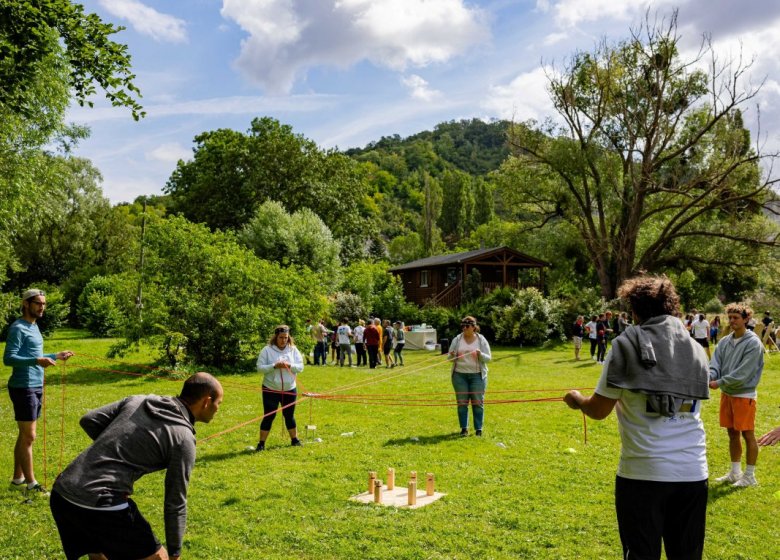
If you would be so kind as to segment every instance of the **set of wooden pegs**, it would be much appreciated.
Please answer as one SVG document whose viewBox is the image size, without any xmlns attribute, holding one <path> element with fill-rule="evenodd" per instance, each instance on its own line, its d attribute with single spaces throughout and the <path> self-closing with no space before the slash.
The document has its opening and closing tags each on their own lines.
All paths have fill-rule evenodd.
<svg viewBox="0 0 780 560">
<path fill-rule="evenodd" d="M 374 495 L 374 503 L 382 504 L 383 482 L 377 478 L 377 471 L 369 471 L 368 476 L 368 493 Z M 411 471 L 408 486 L 408 493 L 407 502 L 409 506 L 417 504 L 417 487 L 418 483 L 416 471 Z M 433 473 L 426 473 L 426 496 L 433 496 L 435 492 L 435 479 Z M 391 491 L 395 489 L 395 468 L 388 468 L 387 475 L 387 483 L 386 490 Z"/>
</svg>

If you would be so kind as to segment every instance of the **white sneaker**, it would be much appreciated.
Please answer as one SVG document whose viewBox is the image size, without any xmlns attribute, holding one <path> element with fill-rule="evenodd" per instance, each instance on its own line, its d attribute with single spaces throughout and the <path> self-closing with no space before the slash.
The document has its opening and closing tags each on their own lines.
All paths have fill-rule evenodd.
<svg viewBox="0 0 780 560">
<path fill-rule="evenodd" d="M 730 471 L 727 475 L 716 478 L 713 482 L 720 483 L 735 483 L 742 478 L 743 475 L 742 472 L 736 473 Z"/>
<path fill-rule="evenodd" d="M 757 486 L 758 483 L 754 475 L 743 474 L 739 479 L 732 484 L 733 487 L 746 487 Z"/>
</svg>

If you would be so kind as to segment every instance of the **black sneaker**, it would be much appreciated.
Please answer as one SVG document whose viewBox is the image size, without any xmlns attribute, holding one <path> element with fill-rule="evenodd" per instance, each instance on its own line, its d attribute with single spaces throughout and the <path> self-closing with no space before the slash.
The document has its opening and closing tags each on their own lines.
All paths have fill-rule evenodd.
<svg viewBox="0 0 780 560">
<path fill-rule="evenodd" d="M 298 438 L 293 438 L 291 441 L 291 446 L 295 447 L 299 447 L 304 445 L 303 444 Z"/>
<path fill-rule="evenodd" d="M 483 430 L 479 429 L 475 431 L 475 435 L 479 437 L 483 436 L 482 435 L 482 431 Z"/>
<path fill-rule="evenodd" d="M 46 488 L 39 483 L 36 483 L 33 487 L 29 487 L 25 490 L 25 494 L 28 500 L 39 498 L 43 498 L 51 496 Z"/>
<path fill-rule="evenodd" d="M 265 442 L 259 442 L 256 447 L 256 452 L 260 452 L 265 450 Z"/>
<path fill-rule="evenodd" d="M 461 437 L 465 437 L 468 436 L 468 429 L 466 428 L 462 428 L 460 434 Z"/>
</svg>

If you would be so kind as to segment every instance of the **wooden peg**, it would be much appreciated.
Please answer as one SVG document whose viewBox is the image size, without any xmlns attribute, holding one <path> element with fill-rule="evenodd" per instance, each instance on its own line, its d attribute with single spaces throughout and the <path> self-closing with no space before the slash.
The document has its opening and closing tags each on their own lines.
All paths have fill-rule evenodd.
<svg viewBox="0 0 780 560">
<path fill-rule="evenodd" d="M 433 496 L 435 491 L 434 488 L 434 473 L 426 473 L 426 496 Z"/>
<path fill-rule="evenodd" d="M 381 504 L 382 502 L 382 480 L 374 480 L 374 503 Z"/>
<path fill-rule="evenodd" d="M 416 480 L 409 481 L 408 490 L 408 505 L 416 505 L 417 489 L 417 484 Z"/>
<path fill-rule="evenodd" d="M 417 481 L 417 472 L 415 471 L 411 471 L 410 474 L 410 481 L 418 482 Z"/>
<path fill-rule="evenodd" d="M 388 468 L 387 473 L 387 489 L 389 490 L 393 490 L 394 488 L 395 476 L 395 472 L 394 468 Z"/>
<path fill-rule="evenodd" d="M 374 489 L 376 478 L 377 480 L 377 475 L 375 471 L 369 471 L 368 475 L 368 491 L 369 495 L 374 493 Z"/>
</svg>

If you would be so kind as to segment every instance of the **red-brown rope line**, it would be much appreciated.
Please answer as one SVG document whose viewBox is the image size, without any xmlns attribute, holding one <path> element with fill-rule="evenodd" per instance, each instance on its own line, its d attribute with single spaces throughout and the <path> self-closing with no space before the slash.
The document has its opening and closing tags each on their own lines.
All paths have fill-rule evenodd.
<svg viewBox="0 0 780 560">
<path fill-rule="evenodd" d="M 383 393 L 357 394 L 333 395 L 325 393 L 313 393 L 309 396 L 316 398 L 329 399 L 334 397 L 347 398 L 359 398 L 378 399 L 381 397 L 409 397 L 413 399 L 416 397 L 424 397 L 434 395 L 449 395 L 496 394 L 535 393 L 553 393 L 566 392 L 570 390 L 574 390 L 585 391 L 594 389 L 592 388 L 572 388 L 558 389 L 555 388 L 551 389 L 515 389 L 466 392 L 455 392 L 451 391 L 418 393 Z"/>
<path fill-rule="evenodd" d="M 43 486 L 48 488 L 47 471 L 48 473 L 47 464 L 47 415 L 46 380 L 45 369 L 44 369 L 41 401 L 42 409 L 43 445 L 42 449 L 43 471 Z"/>
<path fill-rule="evenodd" d="M 66 377 L 66 366 L 67 360 L 63 360 L 60 372 L 61 406 L 60 438 L 59 462 L 58 467 L 58 473 L 62 473 L 63 469 L 64 444 L 65 436 L 65 413 L 66 407 L 65 408 L 66 399 L 65 391 Z"/>
</svg>

